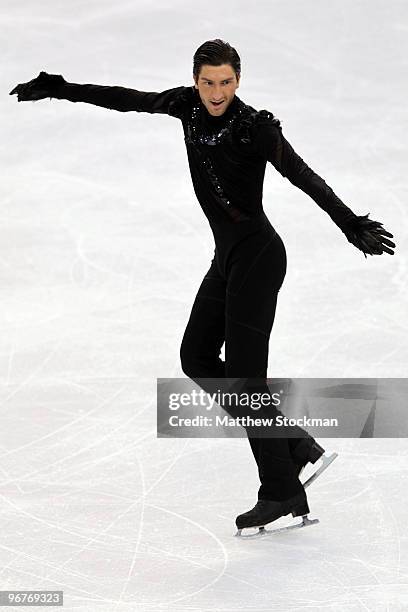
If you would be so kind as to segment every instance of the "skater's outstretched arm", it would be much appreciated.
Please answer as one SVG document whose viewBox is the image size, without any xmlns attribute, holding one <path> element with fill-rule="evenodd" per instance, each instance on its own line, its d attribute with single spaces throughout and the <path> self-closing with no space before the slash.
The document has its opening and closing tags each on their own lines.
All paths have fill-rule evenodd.
<svg viewBox="0 0 408 612">
<path fill-rule="evenodd" d="M 278 119 L 273 117 L 272 113 L 262 111 L 256 125 L 255 140 L 258 152 L 265 158 L 272 163 L 277 170 L 293 184 L 310 196 L 332 219 L 343 232 L 351 243 L 364 253 L 372 255 L 385 253 L 394 254 L 395 244 L 387 238 L 393 238 L 392 234 L 386 231 L 379 222 L 368 219 L 368 214 L 359 216 L 354 214 L 352 210 L 344 204 L 320 176 L 313 171 L 295 151 L 282 132 L 282 128 Z"/>
<path fill-rule="evenodd" d="M 13 88 L 9 95 L 17 94 L 18 101 L 37 100 L 49 97 L 68 100 L 74 102 L 84 102 L 103 107 L 123 112 L 133 111 L 153 113 L 172 114 L 171 105 L 179 95 L 190 88 L 183 86 L 169 89 L 158 93 L 154 92 L 146 92 L 120 86 L 109 86 L 90 84 L 80 84 L 67 82 L 62 75 L 48 74 L 42 70 L 37 77 L 26 83 L 22 83 Z"/>
</svg>

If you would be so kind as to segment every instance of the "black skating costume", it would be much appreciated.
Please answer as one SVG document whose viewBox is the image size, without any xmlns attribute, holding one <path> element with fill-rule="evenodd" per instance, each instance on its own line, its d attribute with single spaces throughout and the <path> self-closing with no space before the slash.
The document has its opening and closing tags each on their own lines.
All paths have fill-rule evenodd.
<svg viewBox="0 0 408 612">
<path fill-rule="evenodd" d="M 286 273 L 286 254 L 283 242 L 265 214 L 262 205 L 263 182 L 267 160 L 271 162 L 280 174 L 311 197 L 332 219 L 354 245 L 358 241 L 359 229 L 367 220 L 367 216 L 358 217 L 338 198 L 330 187 L 303 160 L 284 137 L 279 120 L 268 110 L 257 111 L 235 96 L 223 115 L 213 116 L 208 113 L 194 86 L 180 86 L 158 93 L 140 91 L 119 86 L 68 83 L 64 82 L 53 97 L 92 104 L 124 112 L 133 111 L 166 114 L 181 120 L 194 190 L 213 233 L 215 243 L 214 256 L 198 290 L 181 345 L 181 362 L 184 373 L 201 384 L 201 379 L 242 377 L 257 381 L 253 389 L 266 390 L 269 339 L 273 324 L 278 293 Z M 298 476 L 300 466 L 311 460 L 315 461 L 323 451 L 304 431 L 296 438 L 256 438 L 247 433 L 258 467 L 261 483 L 258 500 L 280 500 L 295 499 L 297 512 L 304 514 L 308 511 L 306 498 Z M 225 363 L 220 358 L 220 350 L 225 341 Z"/>
</svg>

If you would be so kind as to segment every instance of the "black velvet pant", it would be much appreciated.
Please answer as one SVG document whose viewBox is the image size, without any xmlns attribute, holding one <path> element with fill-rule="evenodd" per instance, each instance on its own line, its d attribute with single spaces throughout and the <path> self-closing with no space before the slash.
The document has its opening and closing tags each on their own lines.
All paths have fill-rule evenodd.
<svg viewBox="0 0 408 612">
<path fill-rule="evenodd" d="M 275 316 L 278 293 L 286 273 L 286 253 L 284 244 L 264 213 L 248 221 L 211 225 L 215 241 L 214 255 L 210 267 L 202 281 L 192 307 L 181 345 L 180 354 L 183 372 L 208 392 L 213 392 L 214 388 L 203 383 L 202 379 L 221 378 L 237 378 L 248 381 L 244 391 L 248 388 L 258 391 L 269 392 L 266 382 L 267 374 L 269 340 Z M 294 496 L 304 488 L 295 473 L 293 451 L 305 432 L 298 428 L 299 438 L 257 437 L 246 427 L 248 439 L 257 464 L 261 485 L 258 492 L 258 499 L 282 500 Z M 225 341 L 225 362 L 220 357 L 220 352 Z"/>
</svg>

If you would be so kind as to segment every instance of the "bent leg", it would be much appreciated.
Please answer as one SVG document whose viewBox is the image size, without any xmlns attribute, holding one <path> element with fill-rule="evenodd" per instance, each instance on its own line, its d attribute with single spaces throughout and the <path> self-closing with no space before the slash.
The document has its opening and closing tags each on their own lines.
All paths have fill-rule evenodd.
<svg viewBox="0 0 408 612">
<path fill-rule="evenodd" d="M 180 349 L 180 357 L 183 372 L 190 378 L 194 379 L 201 378 L 221 378 L 225 376 L 225 363 L 220 357 L 221 349 L 225 339 L 225 295 L 226 283 L 219 272 L 215 256 L 210 267 L 203 279 L 196 295 L 182 341 Z"/>
</svg>

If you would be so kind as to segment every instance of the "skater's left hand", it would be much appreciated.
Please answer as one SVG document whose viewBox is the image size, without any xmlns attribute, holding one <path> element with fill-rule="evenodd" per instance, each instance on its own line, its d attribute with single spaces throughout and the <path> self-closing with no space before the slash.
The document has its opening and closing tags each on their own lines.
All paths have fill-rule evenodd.
<svg viewBox="0 0 408 612">
<path fill-rule="evenodd" d="M 16 85 L 9 93 L 9 95 L 17 94 L 18 102 L 23 101 L 33 101 L 55 96 L 62 85 L 67 83 L 62 75 L 45 73 L 45 71 L 41 71 L 38 76 L 28 82 Z"/>
<path fill-rule="evenodd" d="M 387 238 L 393 238 L 392 234 L 385 230 L 380 222 L 368 219 L 368 215 L 358 216 L 353 220 L 350 227 L 345 230 L 346 237 L 350 243 L 363 252 L 365 257 L 368 255 L 380 255 L 384 253 L 394 254 L 395 243 Z"/>
</svg>

